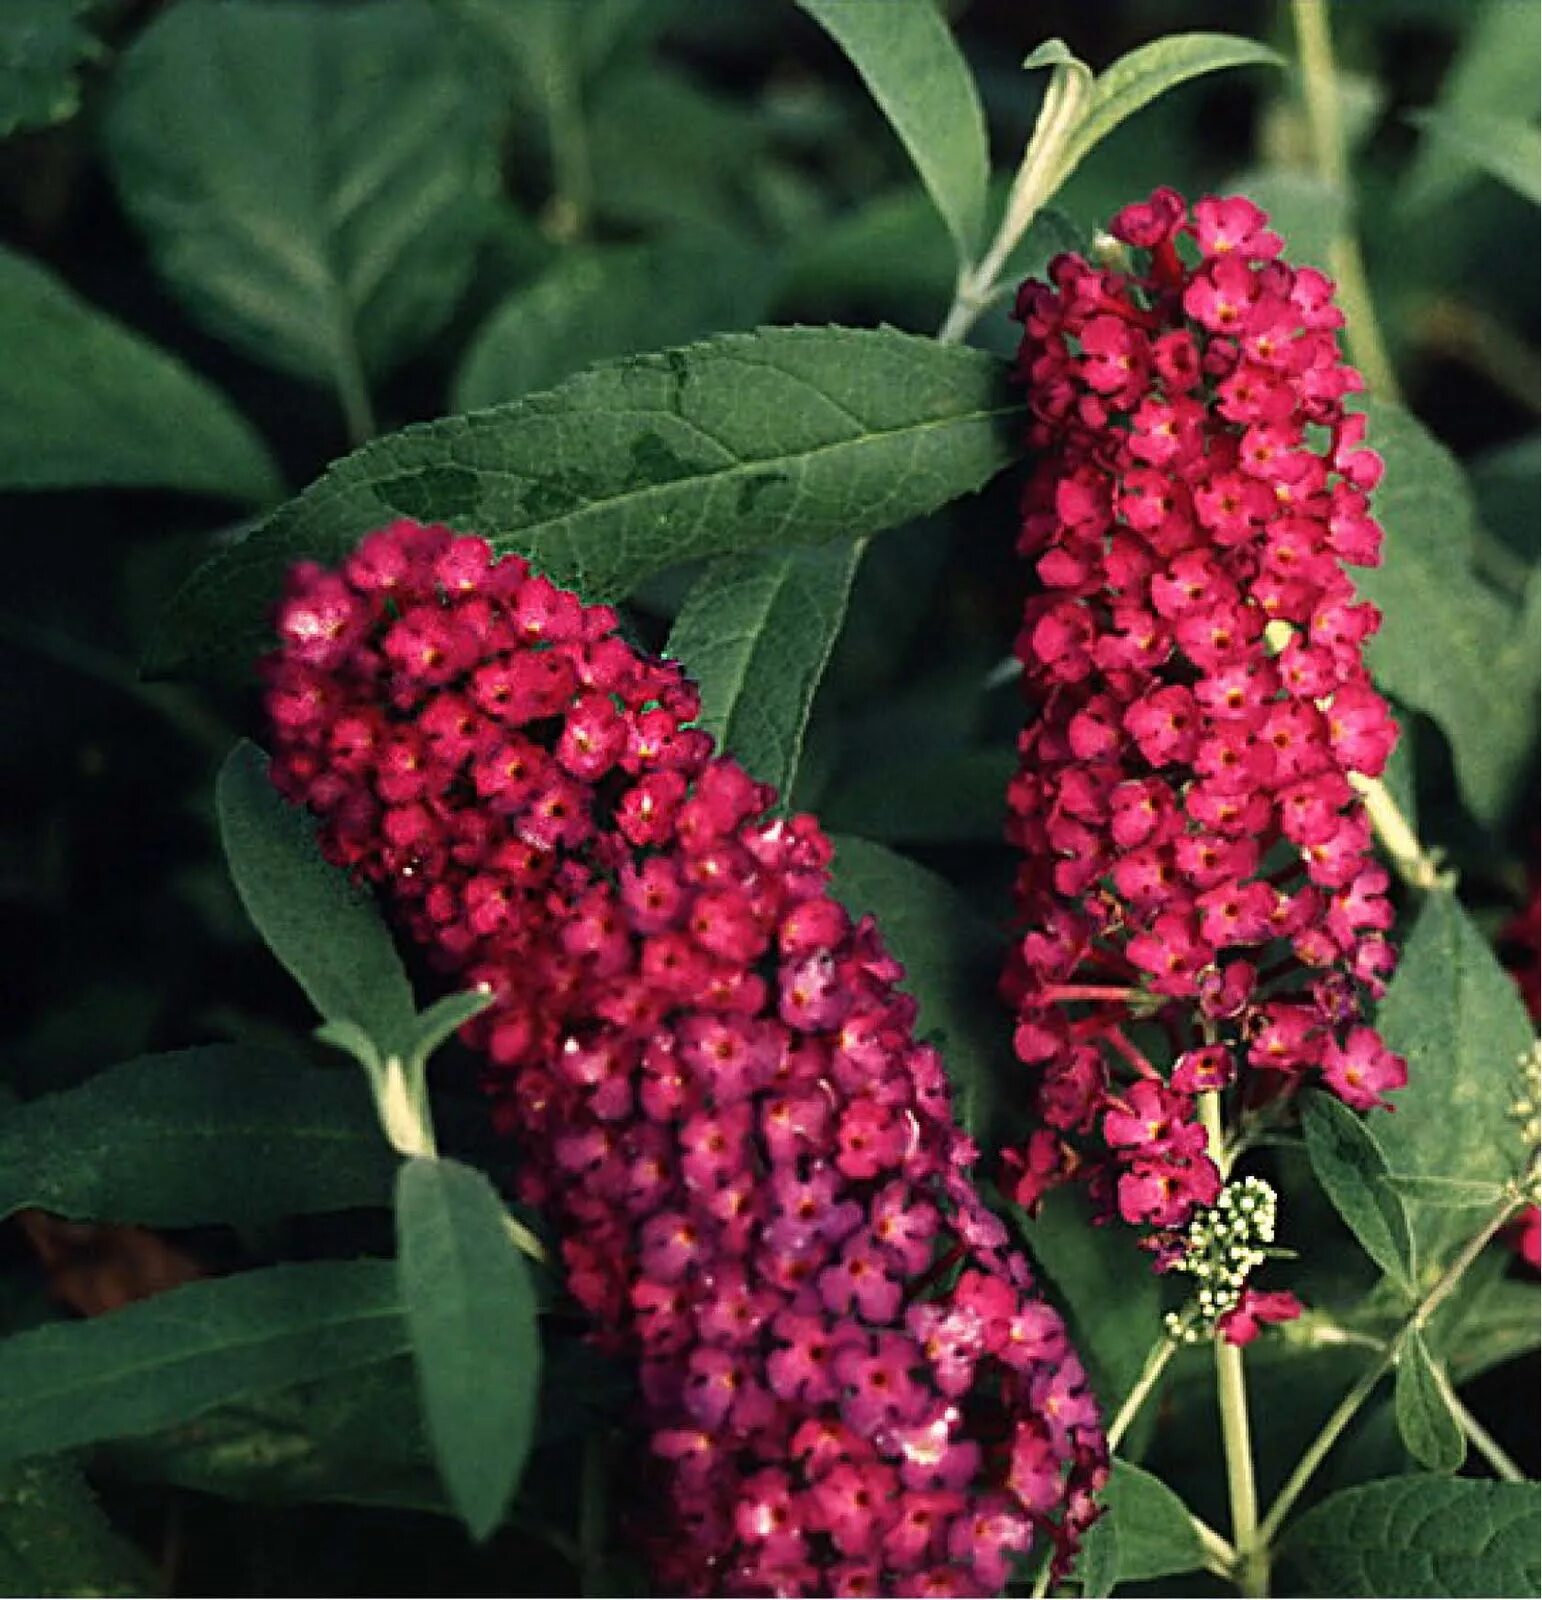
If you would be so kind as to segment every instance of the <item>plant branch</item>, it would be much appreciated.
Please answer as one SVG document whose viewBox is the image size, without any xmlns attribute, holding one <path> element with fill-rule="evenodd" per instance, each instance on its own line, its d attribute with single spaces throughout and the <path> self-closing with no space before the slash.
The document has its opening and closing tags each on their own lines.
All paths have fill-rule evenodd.
<svg viewBox="0 0 1542 1600">
<path fill-rule="evenodd" d="M 1115 1451 L 1145 1402 L 1156 1386 L 1178 1347 L 1175 1341 L 1164 1335 L 1153 1344 L 1139 1377 L 1126 1396 L 1106 1432 L 1107 1445 L 1111 1454 Z"/>
<path fill-rule="evenodd" d="M 1484 1457 L 1500 1479 L 1512 1482 L 1525 1482 L 1525 1475 L 1509 1455 L 1472 1413 L 1458 1395 L 1447 1371 L 1440 1364 L 1435 1364 L 1434 1370 L 1436 1381 L 1448 1406 L 1471 1445 Z"/>
<path fill-rule="evenodd" d="M 1357 773 L 1350 773 L 1350 783 L 1363 799 L 1367 816 L 1399 875 L 1412 886 L 1424 891 L 1449 890 L 1454 886 L 1455 875 L 1440 867 L 1436 858 L 1425 849 L 1385 783 Z"/>
<path fill-rule="evenodd" d="M 1323 181 L 1348 204 L 1350 188 L 1339 93 L 1326 0 L 1292 0 L 1292 13 L 1298 44 L 1304 97 L 1316 169 Z M 1362 256 L 1352 225 L 1347 223 L 1331 243 L 1328 265 L 1337 281 L 1347 320 L 1346 337 L 1353 357 L 1371 390 L 1395 401 L 1401 396 L 1374 311 Z"/>
<path fill-rule="evenodd" d="M 1332 1413 L 1297 1464 L 1271 1506 L 1258 1532 L 1265 1547 L 1276 1538 L 1283 1522 L 1319 1466 L 1377 1385 L 1395 1364 L 1402 1341 L 1409 1331 L 1422 1328 L 1457 1286 L 1468 1269 L 1523 1202 L 1520 1194 L 1512 1191 L 1465 1246 L 1409 1316 L 1398 1335 L 1388 1341 L 1379 1359 L 1368 1368 Z"/>
</svg>

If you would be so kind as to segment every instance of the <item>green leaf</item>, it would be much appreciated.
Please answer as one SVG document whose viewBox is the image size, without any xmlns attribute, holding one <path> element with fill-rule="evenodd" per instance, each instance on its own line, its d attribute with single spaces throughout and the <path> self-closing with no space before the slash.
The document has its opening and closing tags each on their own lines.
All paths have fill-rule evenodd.
<svg viewBox="0 0 1542 1600">
<path fill-rule="evenodd" d="M 1475 116 L 1521 121 L 1536 118 L 1539 93 L 1537 18 L 1534 8 L 1515 5 L 1509 0 L 1492 0 L 1464 8 L 1463 16 L 1470 19 L 1455 60 L 1441 84 L 1437 112 L 1459 118 Z M 1465 151 L 1444 140 L 1423 140 L 1396 197 L 1398 207 L 1418 212 L 1447 200 L 1460 191 L 1482 170 Z"/>
<path fill-rule="evenodd" d="M 1542 161 L 1542 135 L 1536 125 L 1517 118 L 1491 115 L 1475 110 L 1449 107 L 1410 114 L 1408 120 L 1423 130 L 1427 138 L 1448 149 L 1480 171 L 1498 180 L 1534 204 L 1542 200 L 1542 179 L 1538 179 Z"/>
<path fill-rule="evenodd" d="M 484 1175 L 454 1161 L 411 1159 L 402 1166 L 397 1183 L 396 1211 L 401 1289 L 419 1375 L 425 1415 L 439 1468 L 454 1503 L 474 1539 L 485 1539 L 497 1527 L 518 1484 L 535 1432 L 541 1356 L 536 1299 L 526 1260 L 508 1236 L 504 1206 Z"/>
<path fill-rule="evenodd" d="M 1111 1464 L 1111 1475 L 1103 1494 L 1107 1520 L 1117 1531 L 1117 1578 L 1120 1583 L 1145 1582 L 1202 1568 L 1206 1557 L 1190 1514 L 1180 1497 L 1160 1479 L 1132 1463 L 1116 1458 Z"/>
<path fill-rule="evenodd" d="M 799 5 L 835 38 L 900 139 L 952 235 L 960 261 L 972 261 L 980 243 L 989 161 L 983 112 L 971 72 L 947 24 L 931 0 L 798 0 Z"/>
<path fill-rule="evenodd" d="M 154 1595 L 162 1587 L 144 1556 L 117 1533 L 102 1512 L 79 1470 L 65 1459 L 29 1461 L 0 1474 L 0 1594 L 41 1597 Z"/>
<path fill-rule="evenodd" d="M 1504 1267 L 1514 1258 L 1502 1243 L 1488 1252 L 1499 1267 L 1489 1282 L 1476 1285 L 1477 1269 L 1470 1269 L 1450 1320 L 1432 1319 L 1429 1329 L 1432 1350 L 1457 1385 L 1465 1384 L 1500 1365 L 1535 1352 L 1542 1341 L 1542 1309 L 1537 1281 L 1521 1281 L 1504 1276 Z"/>
<path fill-rule="evenodd" d="M 1367 660 L 1378 683 L 1399 701 L 1431 716 L 1449 740 L 1462 795 L 1478 819 L 1491 825 L 1502 818 L 1535 750 L 1538 670 L 1535 624 L 1472 572 L 1476 522 L 1471 495 L 1460 465 L 1409 413 L 1389 401 L 1367 400 L 1368 442 L 1385 460 L 1386 473 L 1372 503 L 1387 532 L 1383 566 L 1356 573 L 1357 587 L 1384 613 L 1381 629 L 1368 645 Z"/>
<path fill-rule="evenodd" d="M 773 266 L 767 253 L 730 240 L 687 236 L 643 245 L 605 247 L 565 254 L 537 282 L 515 293 L 497 308 L 473 341 L 455 379 L 454 410 L 469 411 L 512 400 L 553 385 L 593 362 L 691 341 L 715 332 L 753 327 L 767 311 Z"/>
<path fill-rule="evenodd" d="M 33 1206 L 70 1218 L 174 1228 L 216 1223 L 248 1227 L 292 1215 L 384 1204 L 389 1197 L 394 1161 L 382 1140 L 364 1087 L 353 1073 L 327 1072 L 265 1050 L 235 1045 L 213 1045 L 138 1059 L 108 1069 L 73 1089 L 27 1102 L 0 1116 L 0 1217 Z"/>
<path fill-rule="evenodd" d="M 1412 1456 L 1430 1471 L 1450 1474 L 1458 1471 L 1466 1457 L 1466 1439 L 1449 1405 L 1421 1331 L 1412 1327 L 1401 1341 L 1396 1372 L 1395 1411 L 1399 1431 Z"/>
<path fill-rule="evenodd" d="M 1111 1416 L 1139 1378 L 1154 1342 L 1162 1336 L 1160 1285 L 1147 1255 L 1138 1248 L 1128 1230 L 1093 1226 L 1083 1196 L 1067 1187 L 1048 1194 L 1034 1217 L 1014 1207 L 1012 1211 L 1036 1263 L 1053 1286 L 1064 1306 L 1074 1339 L 1105 1412 Z"/>
<path fill-rule="evenodd" d="M 387 1359 L 409 1347 L 392 1263 L 361 1261 L 279 1266 L 186 1285 L 88 1321 L 55 1323 L 0 1341 L 0 1464 L 175 1425 L 244 1397 Z"/>
<path fill-rule="evenodd" d="M 1062 163 L 1067 173 L 1118 126 L 1162 94 L 1199 76 L 1228 68 L 1257 65 L 1284 66 L 1279 53 L 1253 40 L 1217 33 L 1172 34 L 1127 53 L 1096 78 L 1088 107 L 1071 134 Z"/>
<path fill-rule="evenodd" d="M 176 489 L 247 502 L 272 501 L 282 489 L 262 440 L 220 394 L 181 363 L 77 297 L 35 263 L 0 248 L 0 320 L 7 357 L 0 365 L 0 488 L 25 490 L 103 487 L 151 487 Z"/>
<path fill-rule="evenodd" d="M 403 1052 L 409 1061 L 424 1064 L 459 1028 L 493 1004 L 496 997 L 492 987 L 485 986 L 441 997 L 415 1018 L 411 1040 Z"/>
<path fill-rule="evenodd" d="M 1517 1175 L 1524 1153 L 1521 1130 L 1510 1109 L 1522 1085 L 1521 1057 L 1534 1048 L 1535 1034 L 1514 985 L 1453 895 L 1438 892 L 1427 896 L 1378 1017 L 1386 1045 L 1409 1059 L 1409 1084 L 1393 1096 L 1396 1111 L 1371 1113 L 1371 1126 L 1391 1169 L 1400 1174 L 1506 1184 Z M 1413 1201 L 1408 1208 L 1424 1277 L 1428 1278 L 1482 1220 L 1475 1213 Z"/>
<path fill-rule="evenodd" d="M 367 531 L 404 515 L 484 533 L 500 552 L 520 552 L 556 582 L 575 585 L 591 598 L 619 598 L 653 572 L 695 558 L 860 536 L 907 521 L 980 486 L 1016 455 L 1021 402 L 1007 392 L 1004 365 L 987 355 L 885 330 L 768 329 L 590 369 L 547 395 L 403 431 L 359 449 L 243 541 L 201 567 L 173 602 L 151 655 L 150 670 L 248 664 L 266 636 L 263 620 L 289 563 L 301 555 L 336 560 Z"/>
<path fill-rule="evenodd" d="M 363 1029 L 385 1054 L 397 1052 L 413 1032 L 415 1015 L 410 985 L 390 935 L 372 898 L 322 857 L 309 815 L 281 799 L 269 781 L 267 757 L 256 746 L 245 740 L 236 746 L 222 767 L 216 785 L 216 807 L 224 851 L 239 897 L 263 939 L 328 1022 L 346 1022 Z"/>
<path fill-rule="evenodd" d="M 1415 1280 L 1414 1249 L 1407 1215 L 1397 1189 L 1390 1183 L 1386 1159 L 1376 1139 L 1363 1120 L 1332 1095 L 1310 1091 L 1302 1097 L 1302 1122 L 1308 1154 L 1319 1183 L 1368 1255 L 1406 1291 L 1410 1291 Z"/>
<path fill-rule="evenodd" d="M 1294 1572 L 1304 1586 L 1289 1591 L 1314 1596 L 1404 1597 L 1409 1596 L 1472 1597 L 1534 1596 L 1542 1584 L 1537 1486 L 1414 1474 L 1372 1482 L 1334 1494 L 1310 1510 L 1287 1530 L 1285 1541 Z"/>
<path fill-rule="evenodd" d="M 831 830 L 857 832 L 879 841 L 912 843 L 995 842 L 1001 838 L 1005 817 L 1003 794 L 1019 762 L 1015 751 L 1006 746 L 974 749 L 889 763 L 861 770 L 837 786 L 820 807 L 822 821 Z"/>
<path fill-rule="evenodd" d="M 1112 1595 L 1118 1579 L 1120 1558 L 1120 1531 L 1114 1518 L 1106 1513 L 1096 1521 L 1083 1537 L 1075 1575 L 1080 1581 L 1082 1595 L 1089 1600 L 1102 1600 Z"/>
<path fill-rule="evenodd" d="M 98 0 L 7 0 L 4 29 L 0 29 L 0 139 L 21 129 L 45 127 L 65 121 L 78 112 L 80 99 L 79 74 L 85 65 L 102 57 L 102 46 L 83 22 L 96 6 Z"/>
<path fill-rule="evenodd" d="M 699 723 L 758 780 L 774 785 L 785 803 L 790 800 L 814 696 L 841 629 L 864 542 L 836 540 L 822 546 L 725 558 L 711 564 L 689 593 L 670 634 L 665 653 L 680 660 L 703 693 Z"/>
<path fill-rule="evenodd" d="M 992 1002 L 1001 956 L 999 936 L 946 880 L 902 856 L 864 839 L 837 836 L 832 887 L 852 916 L 874 915 L 887 950 L 906 968 L 902 986 L 919 1004 L 918 1036 L 935 1038 L 953 1086 L 955 1115 L 967 1131 L 989 1149 L 1004 1074 L 1010 1071 L 1008 1033 L 998 1022 Z"/>
<path fill-rule="evenodd" d="M 449 317 L 468 281 L 497 187 L 497 90 L 454 28 L 419 0 L 381 0 L 362 6 L 194 0 L 166 9 L 123 57 L 107 122 L 106 151 L 123 205 L 144 233 L 160 271 L 198 320 L 257 359 L 302 378 L 336 387 L 357 432 L 368 428 L 366 382 L 424 344 Z"/>
</svg>

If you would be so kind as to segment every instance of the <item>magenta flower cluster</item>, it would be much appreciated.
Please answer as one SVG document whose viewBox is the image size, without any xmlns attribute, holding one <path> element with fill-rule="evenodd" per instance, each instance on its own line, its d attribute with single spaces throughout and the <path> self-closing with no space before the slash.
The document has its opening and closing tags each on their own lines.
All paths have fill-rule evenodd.
<svg viewBox="0 0 1542 1600">
<path fill-rule="evenodd" d="M 942 1060 L 915 1036 L 915 1007 L 870 918 L 854 924 L 829 890 L 830 843 L 812 818 L 771 815 L 773 796 L 691 726 L 699 698 L 677 665 L 647 658 L 620 638 L 613 610 L 588 605 L 476 539 L 400 522 L 367 537 L 337 571 L 298 565 L 277 615 L 281 649 L 264 664 L 277 786 L 317 814 L 326 855 L 382 889 L 399 920 L 459 985 L 489 984 L 497 999 L 465 1032 L 486 1055 L 497 1119 L 520 1148 L 519 1194 L 556 1224 L 569 1287 L 608 1346 L 635 1356 L 661 1502 L 648 1516 L 650 1555 L 664 1592 L 799 1595 L 996 1593 L 1042 1531 L 1064 1567 L 1107 1469 L 1095 1403 L 1065 1331 L 965 1174 L 975 1151 L 953 1124 Z"/>
<path fill-rule="evenodd" d="M 1019 378 L 1027 393 L 1035 467 L 1026 489 L 1019 546 L 1039 578 L 1015 647 L 1033 717 L 1020 738 L 1021 767 L 1009 790 L 1008 840 L 1022 853 L 1016 896 L 1025 929 L 1002 983 L 1017 1014 L 1016 1053 L 1033 1071 L 1039 1130 L 1007 1160 L 1012 1195 L 1027 1206 L 1073 1174 L 1088 1180 L 1101 1211 L 1149 1229 L 1160 1260 L 1196 1209 L 1215 1202 L 1221 1183 L 1196 1116 L 1196 1096 L 1246 1079 L 1249 1102 L 1317 1080 L 1353 1108 L 1370 1109 L 1406 1080 L 1406 1066 L 1360 1018 L 1393 968 L 1387 883 L 1352 776 L 1382 773 L 1396 730 L 1362 663 L 1380 615 L 1357 597 L 1344 566 L 1377 564 L 1382 535 L 1368 504 L 1383 467 L 1344 401 L 1362 382 L 1339 355 L 1333 285 L 1320 271 L 1285 265 L 1264 213 L 1245 198 L 1185 200 L 1162 189 L 1116 217 L 1107 265 L 1064 254 L 1019 293 Z"/>
</svg>

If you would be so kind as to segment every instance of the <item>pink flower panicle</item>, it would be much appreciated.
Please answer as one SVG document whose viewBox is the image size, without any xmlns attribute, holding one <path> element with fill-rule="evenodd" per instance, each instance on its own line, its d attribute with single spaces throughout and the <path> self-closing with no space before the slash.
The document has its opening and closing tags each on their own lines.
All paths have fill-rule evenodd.
<svg viewBox="0 0 1542 1600">
<path fill-rule="evenodd" d="M 1126 271 L 1065 254 L 1019 292 L 1016 315 L 1024 326 L 1016 373 L 1027 390 L 1035 468 L 1025 490 L 1020 547 L 1039 577 L 1015 646 L 1034 717 L 1019 739 L 1022 766 L 1009 791 L 1008 840 L 1022 852 L 1016 899 L 1026 929 L 1002 982 L 1017 1015 L 1016 1053 L 1033 1071 L 1041 1129 L 1007 1159 L 1013 1197 L 1028 1206 L 1074 1174 L 1086 1179 L 1102 1212 L 1150 1229 L 1159 1260 L 1197 1209 L 1214 1204 L 1221 1184 L 1196 1117 L 1196 1095 L 1247 1079 L 1250 1104 L 1312 1077 L 1357 1110 L 1382 1104 L 1407 1071 L 1360 1016 L 1393 969 L 1387 883 L 1352 776 L 1381 774 L 1397 734 L 1361 658 L 1380 615 L 1357 598 L 1344 566 L 1377 564 L 1382 533 L 1368 506 L 1383 463 L 1362 444 L 1365 420 L 1344 407 L 1362 381 L 1340 358 L 1332 283 L 1318 270 L 1286 266 L 1265 214 L 1245 198 L 1185 200 L 1165 188 L 1119 214 L 1111 230 L 1133 263 Z M 1172 1061 L 1165 1072 L 1148 1059 L 1160 1046 Z"/>
<path fill-rule="evenodd" d="M 830 843 L 813 818 L 770 816 L 773 795 L 691 726 L 699 698 L 678 665 L 647 658 L 619 637 L 615 612 L 581 601 L 476 539 L 402 522 L 369 535 L 337 571 L 297 565 L 277 615 L 281 647 L 264 665 L 277 787 L 318 815 L 325 855 L 383 890 L 398 920 L 457 983 L 491 985 L 497 1000 L 463 1035 L 486 1054 L 497 1123 L 520 1147 L 519 1194 L 557 1226 L 569 1287 L 608 1347 L 635 1355 L 663 1507 L 650 1523 L 653 1564 L 666 1592 L 800 1595 L 996 1593 L 1041 1529 L 1065 1568 L 1107 1469 L 1095 1404 L 1059 1316 L 1033 1292 L 1027 1269 L 965 1175 L 975 1150 L 953 1123 L 941 1059 L 915 1036 L 916 1009 L 870 918 L 854 924 L 829 890 Z"/>
</svg>

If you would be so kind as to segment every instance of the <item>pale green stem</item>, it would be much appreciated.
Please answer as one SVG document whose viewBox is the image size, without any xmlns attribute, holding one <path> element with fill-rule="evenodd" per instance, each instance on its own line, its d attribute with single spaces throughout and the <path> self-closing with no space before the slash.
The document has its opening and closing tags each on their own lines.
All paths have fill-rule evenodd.
<svg viewBox="0 0 1542 1600">
<path fill-rule="evenodd" d="M 1326 0 L 1292 0 L 1292 12 L 1298 45 L 1308 122 L 1318 175 L 1349 204 L 1350 188 L 1335 62 Z M 1346 335 L 1352 355 L 1371 390 L 1395 401 L 1401 397 L 1374 311 L 1359 245 L 1350 223 L 1331 243 L 1328 266 L 1336 279 L 1347 322 Z"/>
<path fill-rule="evenodd" d="M 1336 1408 L 1298 1462 L 1265 1517 L 1258 1533 L 1265 1547 L 1277 1536 L 1282 1524 L 1321 1463 L 1383 1377 L 1394 1367 L 1402 1337 L 1410 1329 L 1422 1328 L 1458 1284 L 1465 1273 L 1522 1202 L 1520 1196 L 1510 1195 L 1461 1251 L 1407 1319 L 1398 1336 L 1389 1341 L 1380 1358 L 1361 1377 Z"/>
<path fill-rule="evenodd" d="M 514 1216 L 505 1215 L 505 1224 L 509 1237 L 516 1247 L 536 1261 L 544 1263 L 548 1259 L 545 1247 L 536 1235 Z"/>
<path fill-rule="evenodd" d="M 1449 890 L 1454 886 L 1454 875 L 1440 867 L 1435 858 L 1426 851 L 1384 781 L 1351 772 L 1349 780 L 1364 802 L 1367 816 L 1398 873 L 1411 885 L 1424 891 Z"/>
<path fill-rule="evenodd" d="M 586 123 L 578 86 L 566 73 L 560 82 L 551 86 L 546 97 L 546 116 L 552 162 L 553 200 L 547 216 L 547 226 L 554 237 L 566 243 L 583 237 L 588 228 L 593 200 L 593 180 Z"/>
<path fill-rule="evenodd" d="M 1214 1341 L 1218 1401 L 1239 1586 L 1248 1595 L 1264 1595 L 1268 1593 L 1269 1559 L 1267 1544 L 1259 1542 L 1257 1503 L 1243 1350 L 1217 1335 Z M 1207 1134 L 1211 1156 L 1225 1179 L 1229 1164 L 1220 1098 L 1213 1092 L 1199 1096 L 1200 1115 Z"/>
<path fill-rule="evenodd" d="M 986 306 L 1002 291 L 997 279 L 1037 213 L 1064 180 L 1068 170 L 1065 161 L 1065 146 L 1082 114 L 1092 82 L 1086 67 L 1056 66 L 1032 134 L 1012 186 L 1001 221 L 992 244 L 978 264 L 960 266 L 954 298 L 937 335 L 940 343 L 960 343 Z"/>
<path fill-rule="evenodd" d="M 1458 1395 L 1448 1373 L 1443 1366 L 1436 1364 L 1434 1368 L 1435 1378 L 1448 1407 L 1470 1443 L 1487 1461 L 1502 1480 L 1514 1482 L 1525 1482 L 1524 1474 L 1504 1449 L 1471 1412 Z"/>
<path fill-rule="evenodd" d="M 1179 1347 L 1172 1339 L 1163 1336 L 1152 1346 L 1140 1375 L 1122 1403 L 1107 1431 L 1106 1437 L 1110 1454 L 1114 1453 Z"/>
</svg>

